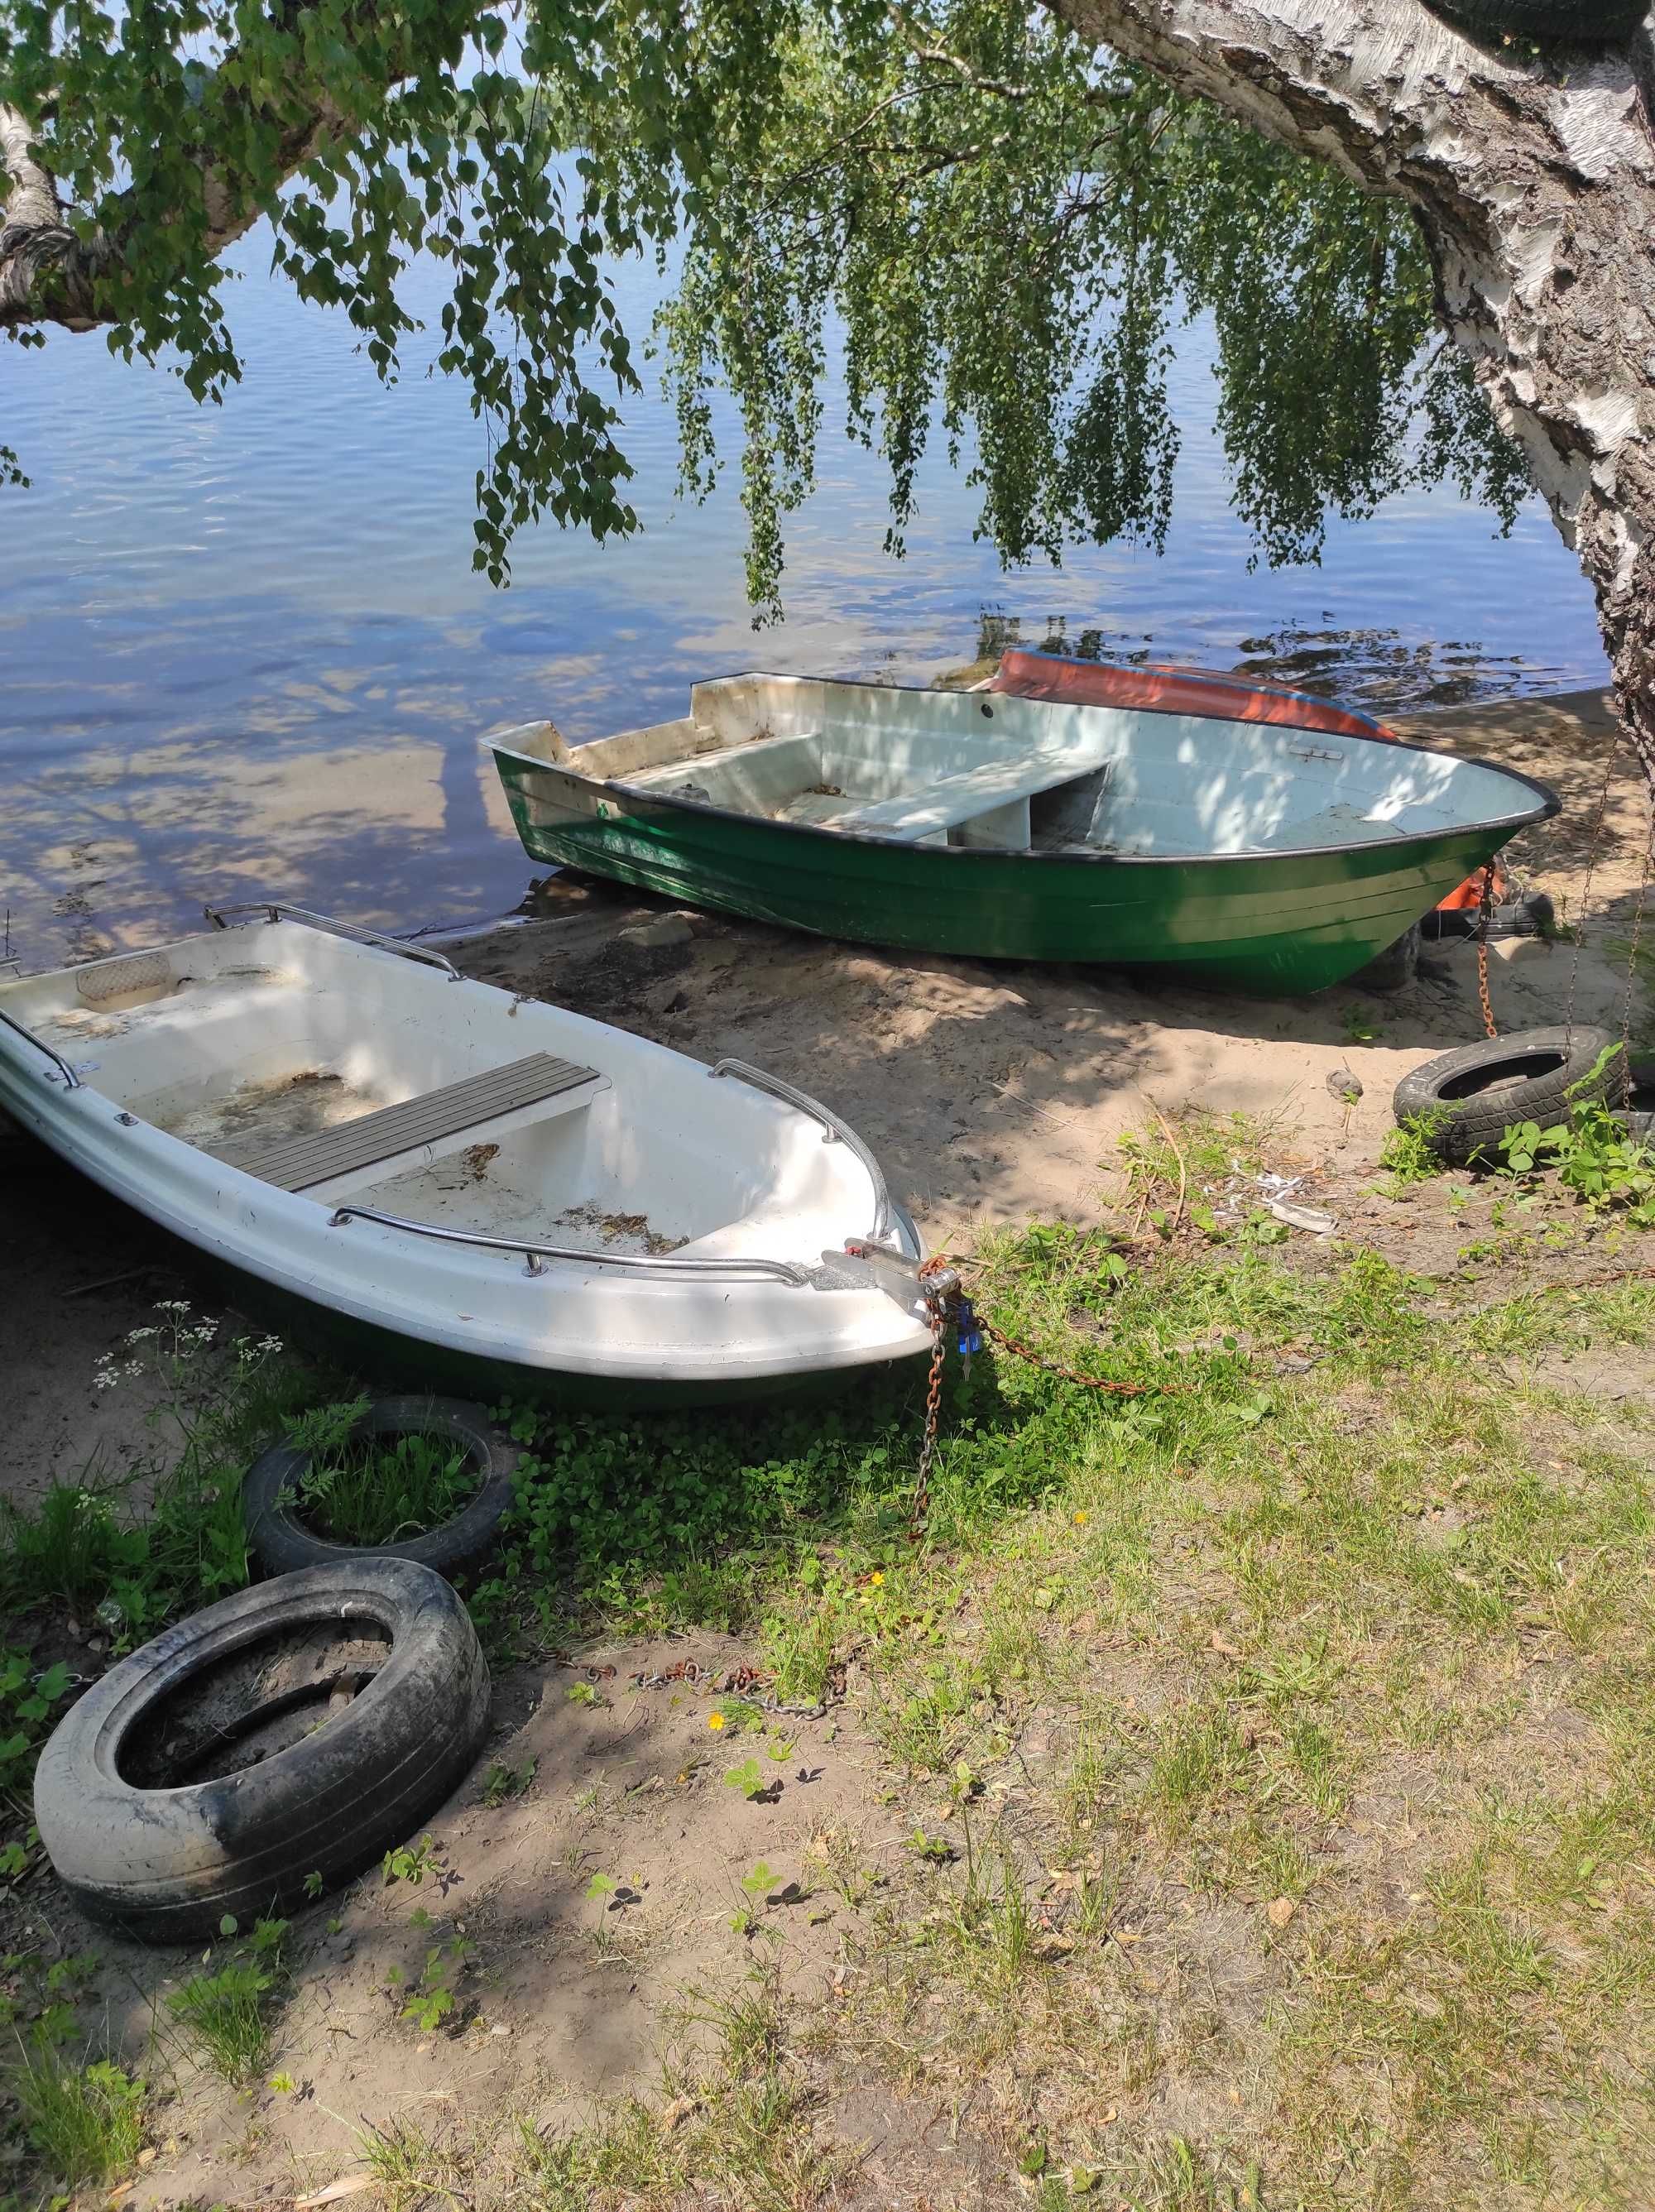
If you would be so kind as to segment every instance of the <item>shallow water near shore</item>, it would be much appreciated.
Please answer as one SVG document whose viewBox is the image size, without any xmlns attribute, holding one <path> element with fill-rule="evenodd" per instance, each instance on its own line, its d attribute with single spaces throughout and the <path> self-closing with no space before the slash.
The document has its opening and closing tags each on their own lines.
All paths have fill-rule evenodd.
<svg viewBox="0 0 1655 2212">
<path fill-rule="evenodd" d="M 654 383 L 627 410 L 641 536 L 603 547 L 547 526 L 519 540 L 509 592 L 470 571 L 472 481 L 483 439 L 459 388 L 424 374 L 431 338 L 413 340 L 402 382 L 382 389 L 341 317 L 304 307 L 266 276 L 256 238 L 241 248 L 230 311 L 246 351 L 246 377 L 222 408 L 198 408 L 173 377 L 115 361 L 98 338 L 54 335 L 44 350 L 0 354 L 0 408 L 33 489 L 0 494 L 15 555 L 0 610 L 0 903 L 26 968 L 46 967 L 193 927 L 202 902 L 277 894 L 362 921 L 402 928 L 501 913 L 519 902 L 532 878 L 477 738 L 490 726 L 550 714 L 576 740 L 683 711 L 691 681 L 754 665 L 919 682 L 1011 638 L 1118 657 L 1169 658 L 1232 667 L 1387 712 L 1589 685 L 1605 675 L 1589 590 L 1542 508 L 1531 504 L 1508 539 L 1447 489 L 1398 499 L 1367 524 L 1334 526 L 1319 569 L 1250 569 L 1250 542 L 1228 508 L 1205 331 L 1187 331 L 1173 382 L 1185 440 L 1167 555 L 1114 546 L 1008 574 L 971 534 L 978 504 L 964 471 L 928 462 L 904 562 L 884 555 L 885 481 L 874 458 L 843 442 L 831 394 L 816 495 L 790 525 L 786 623 L 755 634 L 742 592 L 742 518 L 733 478 L 702 508 L 673 502 L 674 423 Z M 642 335 L 654 282 L 625 270 L 619 289 L 630 327 Z M 412 303 L 435 326 L 435 272 L 417 270 Z"/>
</svg>

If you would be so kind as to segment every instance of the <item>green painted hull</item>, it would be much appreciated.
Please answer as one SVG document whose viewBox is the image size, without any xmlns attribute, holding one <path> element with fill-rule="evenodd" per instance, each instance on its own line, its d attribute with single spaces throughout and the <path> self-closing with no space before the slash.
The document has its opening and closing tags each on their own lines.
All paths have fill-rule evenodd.
<svg viewBox="0 0 1655 2212">
<path fill-rule="evenodd" d="M 1535 795 L 1533 808 L 1505 820 L 1364 845 L 1257 854 L 1167 858 L 946 849 L 850 836 L 606 785 L 499 750 L 496 760 L 523 844 L 535 860 L 578 867 L 693 905 L 831 937 L 940 955 L 1176 970 L 1257 995 L 1294 995 L 1319 990 L 1350 976 L 1393 943 L 1524 826 L 1557 810 L 1550 793 L 1516 775 L 1512 783 Z"/>
</svg>

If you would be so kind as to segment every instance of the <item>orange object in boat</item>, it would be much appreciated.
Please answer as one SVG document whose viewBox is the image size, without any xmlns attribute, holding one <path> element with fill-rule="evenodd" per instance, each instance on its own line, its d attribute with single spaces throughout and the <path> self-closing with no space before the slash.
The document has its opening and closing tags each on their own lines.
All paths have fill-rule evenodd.
<svg viewBox="0 0 1655 2212">
<path fill-rule="evenodd" d="M 1314 696 L 1250 684 L 1236 677 L 1170 665 L 1121 665 L 1013 647 L 1005 652 L 987 690 L 1072 704 L 1117 707 L 1327 732 L 1398 743 L 1398 734 L 1371 717 Z M 1438 905 L 1438 912 L 1475 910 L 1482 901 L 1482 872 L 1463 883 Z M 1494 896 L 1497 903 L 1506 896 L 1506 878 L 1496 865 Z"/>
</svg>

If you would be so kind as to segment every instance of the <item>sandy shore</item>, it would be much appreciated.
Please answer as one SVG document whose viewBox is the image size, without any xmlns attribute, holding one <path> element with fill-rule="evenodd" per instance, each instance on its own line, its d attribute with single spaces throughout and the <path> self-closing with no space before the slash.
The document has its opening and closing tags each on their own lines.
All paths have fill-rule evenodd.
<svg viewBox="0 0 1655 2212">
<path fill-rule="evenodd" d="M 1083 1219 L 1093 1212 L 1099 1175 L 1124 1130 L 1187 1105 L 1267 1123 L 1299 1157 L 1345 1170 L 1378 1153 L 1396 1080 L 1422 1058 L 1480 1036 L 1474 950 L 1461 944 L 1431 948 L 1418 981 L 1395 994 L 1344 986 L 1310 1000 L 1248 1000 L 1170 981 L 1135 980 L 1106 972 L 885 954 L 715 916 L 690 915 L 691 941 L 654 950 L 632 944 L 624 933 L 664 908 L 605 886 L 591 890 L 551 878 L 543 894 L 548 916 L 464 942 L 454 955 L 470 975 L 566 1003 L 708 1060 L 736 1054 L 817 1093 L 861 1130 L 934 1242 L 945 1243 L 977 1221 L 1049 1212 Z M 1442 713 L 1396 726 L 1417 741 L 1499 758 L 1558 789 L 1563 813 L 1508 848 L 1507 864 L 1551 893 L 1564 923 L 1585 920 L 1584 945 L 1525 941 L 1496 949 L 1490 988 L 1501 1028 L 1524 1028 L 1575 1015 L 1621 1029 L 1647 818 L 1641 783 L 1600 693 Z M 1355 1073 L 1364 1092 L 1354 1111 L 1328 1085 L 1338 1068 Z"/>
<path fill-rule="evenodd" d="M 469 974 L 518 991 L 556 999 L 703 1058 L 736 1054 L 818 1094 L 861 1130 L 934 1245 L 948 1243 L 982 1221 L 1044 1212 L 1091 1218 L 1121 1133 L 1185 1105 L 1246 1115 L 1274 1129 L 1282 1167 L 1345 1176 L 1372 1162 L 1388 1127 L 1393 1085 L 1418 1060 L 1479 1036 L 1473 952 L 1464 946 L 1434 949 L 1415 983 L 1392 996 L 1345 986 L 1308 1001 L 1246 1001 L 1175 983 L 1140 983 L 1108 973 L 891 956 L 712 916 L 694 915 L 687 939 L 651 948 L 624 933 L 667 909 L 617 890 L 553 878 L 540 895 L 541 915 L 466 939 L 454 954 Z M 192 1294 L 187 1256 L 33 1146 L 15 1142 L 0 1152 L 7 1196 L 0 1244 L 8 1294 L 0 1304 L 0 1464 L 14 1494 L 76 1475 L 88 1462 L 117 1474 L 147 1448 L 134 1395 L 94 1389 L 92 1367 L 161 1297 Z M 1583 943 L 1523 944 L 1492 963 L 1494 1005 L 1503 1028 L 1522 1028 L 1575 1015 L 1620 1029 L 1629 1005 L 1635 1035 L 1644 1015 L 1641 982 L 1628 994 L 1628 958 L 1646 847 L 1648 813 L 1641 780 L 1598 692 L 1439 713 L 1397 725 L 1417 741 L 1497 757 L 1555 786 L 1564 811 L 1510 848 L 1507 860 L 1554 896 L 1561 921 L 1582 926 Z M 1329 1075 L 1342 1067 L 1359 1076 L 1364 1094 L 1353 1109 L 1329 1091 Z"/>
</svg>

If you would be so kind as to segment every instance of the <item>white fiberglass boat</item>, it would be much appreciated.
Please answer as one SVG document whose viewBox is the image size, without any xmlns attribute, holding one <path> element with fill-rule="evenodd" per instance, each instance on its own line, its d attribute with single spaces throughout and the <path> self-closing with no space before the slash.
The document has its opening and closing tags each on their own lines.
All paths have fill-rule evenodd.
<svg viewBox="0 0 1655 2212">
<path fill-rule="evenodd" d="M 277 905 L 257 906 L 258 923 L 198 936 L 0 985 L 0 1106 L 99 1184 L 243 1278 L 248 1304 L 334 1341 L 362 1370 L 490 1395 L 540 1395 L 648 1403 L 739 1396 L 922 1353 L 931 1342 L 916 1235 L 861 1139 L 815 1100 L 735 1060 L 709 1066 L 609 1025 L 461 977 L 441 954 Z"/>
</svg>

